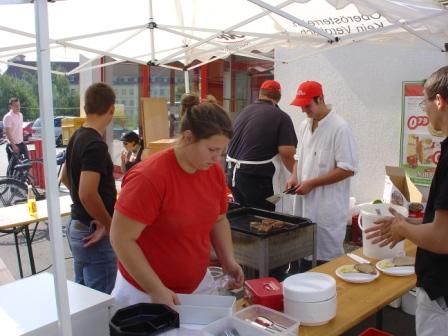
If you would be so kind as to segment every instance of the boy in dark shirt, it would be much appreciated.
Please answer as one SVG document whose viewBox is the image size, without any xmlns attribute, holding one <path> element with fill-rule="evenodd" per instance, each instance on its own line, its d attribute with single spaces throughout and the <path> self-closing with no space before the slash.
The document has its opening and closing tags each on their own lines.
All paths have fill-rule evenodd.
<svg viewBox="0 0 448 336">
<path fill-rule="evenodd" d="M 116 258 L 109 241 L 109 230 L 117 193 L 113 173 L 113 164 L 106 144 L 103 139 L 103 135 L 108 125 L 112 120 L 114 111 L 115 97 L 114 90 L 104 83 L 95 83 L 88 88 L 85 95 L 85 104 L 86 120 L 82 127 L 75 131 L 68 144 L 66 158 L 61 180 L 69 188 L 72 201 L 71 218 L 67 231 L 67 235 L 74 260 L 75 280 L 76 282 L 109 294 L 113 289 L 117 271 Z"/>
<path fill-rule="evenodd" d="M 390 245 L 392 247 L 398 242 L 406 238 L 418 245 L 415 268 L 417 277 L 417 293 L 416 332 L 417 336 L 444 335 L 448 334 L 448 310 L 447 306 L 448 298 L 448 137 L 441 143 L 441 153 L 432 182 L 422 225 L 413 225 L 407 222 L 405 218 L 392 209 L 395 218 L 392 220 L 380 222 L 378 226 L 366 231 L 372 233 L 366 238 L 374 238 L 373 243 L 380 243 L 380 246 Z M 421 104 L 422 109 L 426 112 L 432 127 L 437 131 L 442 131 L 444 135 L 448 136 L 448 65 L 433 73 L 424 83 L 424 99 Z"/>
</svg>

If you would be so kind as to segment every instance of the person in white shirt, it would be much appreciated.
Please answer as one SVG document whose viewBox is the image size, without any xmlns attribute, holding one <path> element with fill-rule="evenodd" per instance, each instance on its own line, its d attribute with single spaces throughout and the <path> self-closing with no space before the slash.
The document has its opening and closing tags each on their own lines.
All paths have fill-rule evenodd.
<svg viewBox="0 0 448 336">
<path fill-rule="evenodd" d="M 9 107 L 10 109 L 8 113 L 6 113 L 3 119 L 5 134 L 9 144 L 6 148 L 9 163 L 13 152 L 19 155 L 23 155 L 24 158 L 29 158 L 28 151 L 26 145 L 23 141 L 23 116 L 20 111 L 21 107 L 19 98 L 15 97 L 9 98 Z"/>
<path fill-rule="evenodd" d="M 287 189 L 295 186 L 296 200 L 294 211 L 295 215 L 308 218 L 317 224 L 317 263 L 320 264 L 338 257 L 344 254 L 343 243 L 345 236 L 349 205 L 350 177 L 356 173 L 358 164 L 357 149 L 353 135 L 347 123 L 326 105 L 321 84 L 314 81 L 306 81 L 299 85 L 296 96 L 291 105 L 299 106 L 307 116 L 298 129 L 298 141 L 295 166 L 287 184 Z M 300 271 L 304 271 L 311 268 L 311 262 L 307 259 L 301 261 Z"/>
</svg>

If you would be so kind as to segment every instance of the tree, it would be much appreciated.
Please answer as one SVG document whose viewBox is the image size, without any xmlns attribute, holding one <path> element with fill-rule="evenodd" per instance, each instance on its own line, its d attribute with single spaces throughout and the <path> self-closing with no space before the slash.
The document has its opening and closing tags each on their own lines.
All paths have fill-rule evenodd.
<svg viewBox="0 0 448 336">
<path fill-rule="evenodd" d="M 39 113 L 38 102 L 38 98 L 37 91 L 34 90 L 32 85 L 26 81 L 15 78 L 8 75 L 0 75 L 0 116 L 3 117 L 9 110 L 9 105 L 8 105 L 10 97 L 19 97 L 21 104 L 21 111 L 23 115 L 24 120 L 33 120 L 37 118 Z"/>
<path fill-rule="evenodd" d="M 25 120 L 34 120 L 40 116 L 38 92 L 38 84 L 37 77 L 35 72 L 23 71 L 20 79 L 7 75 L 0 75 L 0 118 L 9 110 L 8 103 L 10 97 L 18 97 L 21 102 L 21 109 Z M 74 89 L 71 87 L 67 77 L 60 75 L 52 75 L 52 81 L 53 103 L 54 115 L 65 116 L 79 116 L 79 89 Z M 58 71 L 64 71 L 60 69 Z"/>
<path fill-rule="evenodd" d="M 71 88 L 67 77 L 60 75 L 52 75 L 53 99 L 54 111 L 55 115 L 64 116 L 79 116 L 80 111 L 79 102 L 79 89 L 75 89 Z M 64 71 L 62 68 L 58 71 Z"/>
</svg>

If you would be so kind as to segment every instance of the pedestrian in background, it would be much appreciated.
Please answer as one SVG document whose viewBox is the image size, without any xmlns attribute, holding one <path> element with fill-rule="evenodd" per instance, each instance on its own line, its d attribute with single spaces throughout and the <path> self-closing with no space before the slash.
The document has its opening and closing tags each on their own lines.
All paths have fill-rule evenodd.
<svg viewBox="0 0 448 336">
<path fill-rule="evenodd" d="M 28 160 L 29 156 L 27 148 L 23 138 L 23 116 L 21 112 L 21 106 L 19 98 L 15 97 L 9 98 L 9 112 L 7 112 L 3 118 L 3 124 L 5 136 L 8 141 L 8 145 L 6 147 L 8 162 L 10 162 L 12 157 L 14 152 L 18 157 L 23 156 L 21 157 Z M 8 167 L 10 168 L 6 175 L 12 174 L 12 170 L 17 162 L 11 162 Z"/>
<path fill-rule="evenodd" d="M 121 169 L 123 174 L 124 174 L 135 165 L 139 162 L 146 158 L 148 154 L 144 152 L 144 148 L 143 141 L 136 132 L 130 131 L 123 135 L 120 140 L 121 140 L 124 148 L 124 150 L 121 155 Z"/>
</svg>

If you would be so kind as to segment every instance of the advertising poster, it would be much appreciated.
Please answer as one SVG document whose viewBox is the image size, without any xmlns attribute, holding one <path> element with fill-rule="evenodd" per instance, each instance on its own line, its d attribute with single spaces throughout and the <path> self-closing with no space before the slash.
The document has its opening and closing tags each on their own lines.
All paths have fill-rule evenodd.
<svg viewBox="0 0 448 336">
<path fill-rule="evenodd" d="M 423 109 L 423 82 L 403 82 L 402 122 L 400 161 L 400 166 L 404 168 L 415 185 L 430 186 L 435 170 L 435 168 L 440 156 L 440 142 L 444 139 L 442 134 L 434 130 L 429 123 L 429 119 Z"/>
</svg>

